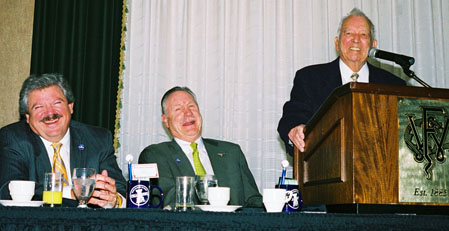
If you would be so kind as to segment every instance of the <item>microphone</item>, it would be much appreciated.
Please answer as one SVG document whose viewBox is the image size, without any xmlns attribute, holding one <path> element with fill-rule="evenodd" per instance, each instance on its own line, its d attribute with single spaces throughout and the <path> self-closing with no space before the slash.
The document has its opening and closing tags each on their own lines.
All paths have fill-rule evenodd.
<svg viewBox="0 0 449 231">
<path fill-rule="evenodd" d="M 373 47 L 369 51 L 369 57 L 374 58 L 378 58 L 387 60 L 392 61 L 404 68 L 408 68 L 412 65 L 414 64 L 415 60 L 413 57 L 411 57 L 399 54 L 392 53 L 378 49 Z"/>
</svg>

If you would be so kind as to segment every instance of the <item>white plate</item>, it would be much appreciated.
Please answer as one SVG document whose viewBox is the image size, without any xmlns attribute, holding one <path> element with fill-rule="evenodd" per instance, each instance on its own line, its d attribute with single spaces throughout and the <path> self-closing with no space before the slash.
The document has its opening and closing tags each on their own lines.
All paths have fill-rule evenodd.
<svg viewBox="0 0 449 231">
<path fill-rule="evenodd" d="M 220 206 L 204 205 L 195 205 L 195 207 L 197 207 L 204 211 L 222 212 L 233 212 L 238 209 L 242 207 L 243 206 L 235 205 Z"/>
<path fill-rule="evenodd" d="M 4 206 L 13 206 L 30 207 L 38 207 L 45 203 L 43 202 L 45 201 L 33 201 L 21 202 L 10 200 L 0 200 L 0 203 Z"/>
</svg>

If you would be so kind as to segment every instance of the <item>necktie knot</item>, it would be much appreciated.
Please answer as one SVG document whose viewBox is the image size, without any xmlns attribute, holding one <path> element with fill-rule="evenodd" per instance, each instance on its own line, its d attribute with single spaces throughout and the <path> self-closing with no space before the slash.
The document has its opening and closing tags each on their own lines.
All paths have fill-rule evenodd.
<svg viewBox="0 0 449 231">
<path fill-rule="evenodd" d="M 52 143 L 51 146 L 53 147 L 54 151 L 54 153 L 59 153 L 60 151 L 60 147 L 61 149 L 62 144 L 58 142 L 54 142 L 56 143 Z"/>
<path fill-rule="evenodd" d="M 351 76 L 351 78 L 353 82 L 357 82 L 357 80 L 359 76 L 357 72 L 354 72 Z"/>
<path fill-rule="evenodd" d="M 197 143 L 193 142 L 190 144 L 191 149 L 192 147 L 193 152 L 197 151 Z"/>
</svg>

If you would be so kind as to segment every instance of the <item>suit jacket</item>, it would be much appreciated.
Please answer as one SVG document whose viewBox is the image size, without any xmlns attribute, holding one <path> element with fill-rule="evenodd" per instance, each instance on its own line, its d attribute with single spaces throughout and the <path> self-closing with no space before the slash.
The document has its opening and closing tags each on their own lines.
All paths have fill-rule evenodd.
<svg viewBox="0 0 449 231">
<path fill-rule="evenodd" d="M 249 169 L 244 155 L 239 145 L 233 143 L 209 139 L 203 139 L 214 173 L 218 181 L 218 186 L 230 187 L 230 205 L 242 205 L 248 207 L 262 207 L 262 198 L 252 175 Z M 173 141 L 150 145 L 141 152 L 139 159 L 139 163 L 157 163 L 159 172 L 158 186 L 162 188 L 164 195 L 163 207 L 170 205 L 173 209 L 175 205 L 175 180 L 177 176 L 195 176 L 194 170 L 186 155 L 176 141 L 172 140 Z M 195 202 L 199 202 L 195 194 Z"/>
<path fill-rule="evenodd" d="M 284 104 L 282 117 L 279 122 L 278 129 L 280 136 L 284 142 L 288 153 L 292 154 L 292 146 L 288 144 L 289 141 L 288 134 L 290 130 L 298 125 L 307 123 L 325 100 L 332 92 L 336 88 L 342 85 L 342 83 L 339 65 L 339 57 L 337 59 L 329 63 L 314 65 L 305 67 L 297 71 L 295 76 L 294 83 L 290 96 L 290 100 Z M 405 81 L 387 71 L 376 67 L 368 63 L 369 75 L 369 82 L 371 83 L 395 85 L 405 85 Z"/>
<path fill-rule="evenodd" d="M 7 185 L 10 180 L 31 180 L 36 182 L 34 200 L 42 200 L 42 195 L 44 179 L 44 173 L 51 172 L 51 163 L 41 138 L 31 130 L 26 120 L 23 120 L 3 127 L 0 131 L 0 185 L 5 186 L 2 192 L 2 198 L 9 198 L 9 192 Z M 103 128 L 88 125 L 72 120 L 70 124 L 70 170 L 72 173 L 74 168 L 83 167 L 94 168 L 99 174 L 105 168 L 108 172 L 108 176 L 112 177 L 116 182 L 117 191 L 122 195 L 126 197 L 126 187 L 124 178 L 117 164 L 112 143 L 112 136 L 110 132 Z M 80 148 L 79 145 L 84 145 L 84 148 Z"/>
</svg>

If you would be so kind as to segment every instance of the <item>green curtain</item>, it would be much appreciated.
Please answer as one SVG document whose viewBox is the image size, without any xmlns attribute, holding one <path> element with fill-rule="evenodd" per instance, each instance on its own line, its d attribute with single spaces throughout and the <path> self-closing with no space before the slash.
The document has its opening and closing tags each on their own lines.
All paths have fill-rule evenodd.
<svg viewBox="0 0 449 231">
<path fill-rule="evenodd" d="M 107 128 L 114 134 L 118 80 L 119 76 L 120 48 L 123 0 L 35 0 L 35 7 L 30 74 L 55 73 L 62 73 L 71 85 L 75 98 L 73 119 L 86 123 Z"/>
</svg>

